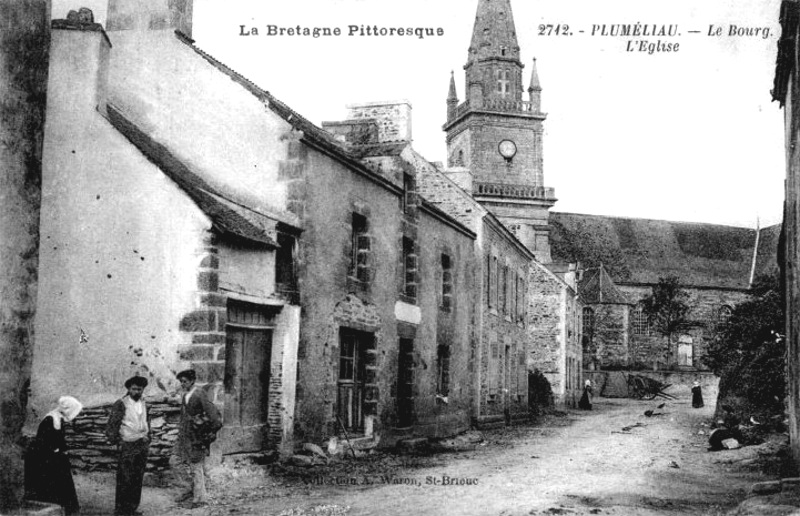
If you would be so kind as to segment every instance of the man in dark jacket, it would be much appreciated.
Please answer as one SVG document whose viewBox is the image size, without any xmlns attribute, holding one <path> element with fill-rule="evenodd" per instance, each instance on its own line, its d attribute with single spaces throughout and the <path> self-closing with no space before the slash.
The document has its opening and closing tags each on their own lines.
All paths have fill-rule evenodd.
<svg viewBox="0 0 800 516">
<path fill-rule="evenodd" d="M 207 458 L 210 453 L 210 444 L 216 439 L 216 433 L 222 425 L 219 413 L 203 389 L 196 386 L 196 372 L 192 370 L 187 370 L 179 373 L 177 377 L 181 384 L 183 394 L 181 400 L 181 415 L 179 425 L 179 434 L 174 450 L 177 460 L 187 466 L 191 474 L 191 489 L 182 495 L 178 501 L 185 501 L 192 497 L 192 507 L 199 507 L 207 504 L 207 494 L 206 490 Z"/>
<path fill-rule="evenodd" d="M 116 482 L 115 516 L 130 516 L 142 514 L 137 511 L 141 498 L 143 478 L 146 466 L 150 440 L 147 410 L 142 394 L 148 383 L 146 378 L 135 376 L 124 382 L 128 394 L 114 403 L 106 428 L 106 436 L 109 442 L 118 446 L 118 464 Z"/>
</svg>

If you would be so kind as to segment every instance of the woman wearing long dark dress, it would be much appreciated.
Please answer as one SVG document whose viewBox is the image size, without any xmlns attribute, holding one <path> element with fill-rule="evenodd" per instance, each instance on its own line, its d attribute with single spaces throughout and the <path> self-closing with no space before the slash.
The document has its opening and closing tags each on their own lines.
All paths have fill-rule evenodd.
<svg viewBox="0 0 800 516">
<path fill-rule="evenodd" d="M 704 406 L 701 387 L 699 382 L 695 381 L 691 390 L 692 394 L 692 404 L 693 408 L 700 408 Z"/>
<path fill-rule="evenodd" d="M 591 398 L 592 394 L 592 388 L 591 381 L 587 379 L 585 383 L 582 396 L 579 401 L 578 405 L 580 409 L 587 410 L 591 410 L 592 408 Z"/>
<path fill-rule="evenodd" d="M 79 506 L 68 457 L 66 453 L 65 431 L 63 423 L 72 421 L 82 410 L 82 404 L 73 397 L 65 396 L 59 398 L 57 407 L 46 415 L 40 423 L 36 437 L 28 450 L 25 460 L 25 487 L 27 499 L 57 504 L 63 507 L 67 515 L 78 514 Z"/>
</svg>

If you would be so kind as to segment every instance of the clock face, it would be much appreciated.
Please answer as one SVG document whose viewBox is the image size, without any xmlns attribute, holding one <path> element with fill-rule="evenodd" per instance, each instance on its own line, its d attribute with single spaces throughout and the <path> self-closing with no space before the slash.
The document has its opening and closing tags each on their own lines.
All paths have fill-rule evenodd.
<svg viewBox="0 0 800 516">
<path fill-rule="evenodd" d="M 517 151 L 517 148 L 514 142 L 510 140 L 503 140 L 499 143 L 498 148 L 499 152 L 505 159 L 509 160 L 514 157 Z"/>
</svg>

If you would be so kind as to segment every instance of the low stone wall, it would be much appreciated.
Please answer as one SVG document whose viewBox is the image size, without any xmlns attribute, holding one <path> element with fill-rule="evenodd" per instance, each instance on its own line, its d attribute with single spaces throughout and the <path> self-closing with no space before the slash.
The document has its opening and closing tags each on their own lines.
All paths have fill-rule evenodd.
<svg viewBox="0 0 800 516">
<path fill-rule="evenodd" d="M 118 459 L 116 446 L 108 444 L 105 435 L 105 428 L 111 408 L 111 404 L 102 406 L 84 409 L 81 413 L 66 429 L 66 438 L 69 449 L 70 462 L 73 468 L 92 471 L 97 470 L 115 470 Z M 169 458 L 178 434 L 178 423 L 180 415 L 180 405 L 161 402 L 148 402 L 151 430 L 151 441 L 146 472 L 159 472 L 169 469 Z"/>
<path fill-rule="evenodd" d="M 653 371 L 584 371 L 584 378 L 592 381 L 595 395 L 606 397 L 628 397 L 626 378 L 629 374 L 633 374 L 648 377 L 670 386 L 664 392 L 685 400 L 691 398 L 691 390 L 694 381 L 700 381 L 705 404 L 716 403 L 718 392 L 719 377 L 709 372 Z"/>
</svg>

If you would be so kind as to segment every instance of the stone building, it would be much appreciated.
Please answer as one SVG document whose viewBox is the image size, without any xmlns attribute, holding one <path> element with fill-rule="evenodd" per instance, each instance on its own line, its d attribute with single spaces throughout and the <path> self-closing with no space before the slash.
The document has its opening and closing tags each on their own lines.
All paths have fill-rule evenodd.
<svg viewBox="0 0 800 516">
<path fill-rule="evenodd" d="M 556 259 L 581 262 L 584 269 L 578 290 L 584 303 L 583 330 L 584 363 L 588 369 L 619 368 L 673 369 L 687 371 L 708 370 L 702 360 L 708 343 L 715 337 L 718 325 L 729 317 L 734 306 L 748 298 L 751 284 L 757 277 L 776 273 L 775 253 L 780 225 L 756 230 L 718 225 L 610 217 L 565 213 L 550 213 L 552 254 Z M 665 337 L 655 332 L 640 304 L 662 277 L 676 276 L 688 295 L 689 313 L 683 326 L 669 347 Z"/>
<path fill-rule="evenodd" d="M 102 423 L 102 407 L 123 393 L 122 382 L 133 373 L 151 378 L 148 393 L 154 401 L 176 388 L 175 371 L 192 366 L 212 399 L 223 409 L 225 425 L 215 446 L 220 454 L 276 449 L 289 454 L 298 440 L 320 442 L 344 432 L 368 446 L 414 436 L 439 436 L 467 429 L 471 421 L 475 283 L 474 232 L 416 194 L 416 169 L 393 156 L 392 148 L 410 140 L 410 106 L 363 106 L 357 111 L 373 145 L 354 145 L 314 125 L 293 110 L 195 46 L 191 38 L 191 2 L 110 1 L 106 31 L 86 17 L 54 21 L 51 64 L 45 137 L 40 290 L 32 389 L 32 423 L 60 393 L 70 392 L 92 409 L 75 425 L 85 433 L 73 437 L 107 455 L 114 452 L 84 437 Z M 175 438 L 169 407 L 157 407 L 162 414 L 159 451 Z M 108 462 L 102 455 L 92 466 Z"/>
<path fill-rule="evenodd" d="M 787 409 L 789 417 L 790 446 L 795 464 L 800 464 L 800 316 L 797 311 L 800 306 L 800 284 L 797 273 L 800 262 L 800 170 L 800 142 L 797 135 L 800 124 L 797 99 L 800 94 L 800 81 L 798 63 L 798 43 L 800 39 L 800 2 L 793 0 L 784 0 L 781 7 L 780 20 L 782 32 L 778 47 L 776 69 L 772 94 L 784 110 L 786 145 L 786 173 L 783 230 L 783 244 L 780 250 L 782 281 L 785 290 L 787 365 Z"/>
<path fill-rule="evenodd" d="M 41 275 L 32 382 L 32 419 L 46 411 L 59 395 L 70 392 L 90 407 L 106 404 L 125 392 L 121 383 L 134 373 L 151 378 L 150 395 L 175 389 L 175 371 L 192 366 L 212 399 L 224 407 L 226 423 L 220 442 L 220 451 L 233 452 L 292 445 L 300 308 L 295 299 L 294 250 L 303 219 L 288 207 L 288 182 L 280 177 L 299 145 L 291 136 L 294 130 L 254 92 L 192 46 L 189 38 L 189 19 L 158 10 L 147 13 L 171 23 L 151 24 L 138 14 L 144 3 L 110 2 L 108 31 L 86 19 L 53 21 L 50 76 L 44 141 Z M 255 145 L 257 140 L 275 142 L 271 146 Z"/>
</svg>

